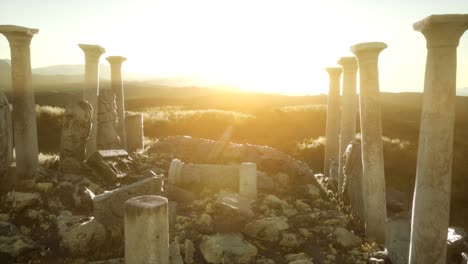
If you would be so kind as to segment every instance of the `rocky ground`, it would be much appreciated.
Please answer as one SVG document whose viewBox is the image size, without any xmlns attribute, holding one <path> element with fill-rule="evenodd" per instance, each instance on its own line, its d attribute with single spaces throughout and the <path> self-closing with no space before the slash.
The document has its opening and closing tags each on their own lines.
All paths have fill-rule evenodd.
<svg viewBox="0 0 468 264">
<path fill-rule="evenodd" d="M 172 199 L 175 193 L 168 193 L 168 184 L 160 195 L 167 195 L 170 202 L 170 215 L 171 263 L 292 263 L 297 264 L 316 263 L 384 263 L 384 256 L 377 252 L 383 248 L 362 236 L 359 226 L 343 205 L 335 199 L 334 193 L 313 179 L 303 180 L 311 171 L 304 172 L 304 164 L 267 147 L 235 145 L 242 149 L 240 156 L 244 156 L 246 150 L 254 152 L 260 173 L 258 199 L 252 203 L 238 196 L 234 190 L 227 188 L 221 190 L 206 188 L 190 190 L 178 190 L 186 197 L 194 199 Z M 140 181 L 155 174 L 167 174 L 170 162 L 174 158 L 185 159 L 179 145 L 173 152 L 161 141 L 143 152 L 131 154 L 131 158 L 137 167 L 134 172 L 111 185 L 85 164 L 83 174 L 61 174 L 58 170 L 58 160 L 53 156 L 43 161 L 35 178 L 18 184 L 14 191 L 2 194 L 0 198 L 0 263 L 86 263 L 96 261 L 105 261 L 95 263 L 123 263 L 118 259 L 123 257 L 123 231 L 117 227 L 99 223 L 94 217 L 93 199 L 95 195 Z M 190 162 L 204 162 L 204 156 L 192 155 Z M 283 166 L 276 166 L 275 159 L 281 160 Z M 222 162 L 227 163 L 234 161 L 222 158 Z M 185 152 L 195 152 L 193 146 Z"/>
</svg>

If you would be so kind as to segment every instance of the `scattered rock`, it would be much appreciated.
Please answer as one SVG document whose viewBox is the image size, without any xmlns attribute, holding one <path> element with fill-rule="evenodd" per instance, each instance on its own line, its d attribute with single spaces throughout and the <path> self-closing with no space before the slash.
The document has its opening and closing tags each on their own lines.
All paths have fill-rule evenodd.
<svg viewBox="0 0 468 264">
<path fill-rule="evenodd" d="M 305 191 L 306 197 L 312 201 L 317 199 L 320 198 L 320 189 L 317 187 L 311 184 L 308 184 L 304 187 L 306 188 Z"/>
<path fill-rule="evenodd" d="M 172 264 L 184 264 L 184 262 L 180 252 L 180 247 L 179 242 L 177 236 L 170 244 L 170 251 L 169 262 Z"/>
<path fill-rule="evenodd" d="M 229 193 L 221 193 L 217 199 L 214 203 L 214 209 L 213 214 L 215 225 L 215 230 L 218 232 L 228 233 L 229 232 L 240 232 L 248 221 L 254 216 L 249 200 L 242 197 L 237 194 Z"/>
<path fill-rule="evenodd" d="M 186 264 L 193 264 L 194 262 L 194 257 L 195 249 L 194 245 L 192 241 L 188 239 L 186 239 L 184 245 L 184 260 Z"/>
<path fill-rule="evenodd" d="M 290 248 L 294 248 L 298 247 L 303 243 L 297 235 L 293 233 L 283 233 L 282 236 L 282 238 L 279 244 L 279 245 Z"/>
<path fill-rule="evenodd" d="M 74 216 L 68 212 L 64 212 L 57 218 L 58 232 L 61 239 L 60 246 L 74 256 L 87 255 L 98 251 L 99 247 L 103 245 L 106 239 L 106 229 L 101 224 L 91 217 L 81 216 L 78 215 Z"/>
<path fill-rule="evenodd" d="M 246 225 L 243 231 L 243 233 L 251 237 L 267 241 L 274 242 L 279 240 L 281 231 L 283 231 L 289 228 L 286 217 L 269 217 L 260 219 L 251 222 Z"/>
<path fill-rule="evenodd" d="M 41 198 L 40 194 L 36 193 L 16 192 L 12 191 L 5 195 L 2 199 L 3 208 L 9 208 L 16 212 L 19 212 L 28 207 L 42 203 L 41 202 Z"/>
<path fill-rule="evenodd" d="M 206 262 L 216 264 L 220 263 L 227 264 L 245 264 L 252 263 L 253 259 L 257 256 L 258 252 L 256 247 L 245 240 L 241 234 L 237 233 L 231 234 L 218 234 L 210 236 L 203 236 L 200 246 L 200 250 Z"/>
<path fill-rule="evenodd" d="M 214 230 L 213 222 L 212 218 L 209 214 L 203 213 L 199 218 L 197 224 L 197 229 L 202 233 L 212 233 Z"/>
<path fill-rule="evenodd" d="M 3 254 L 8 255 L 15 258 L 19 256 L 28 251 L 32 250 L 36 248 L 36 246 L 33 241 L 26 237 L 21 234 L 17 228 L 13 225 L 9 223 L 5 222 L 0 222 L 0 255 Z"/>
<path fill-rule="evenodd" d="M 339 227 L 335 229 L 334 233 L 336 237 L 336 241 L 341 247 L 346 248 L 350 248 L 356 246 L 361 243 L 362 243 L 362 239 L 351 232 L 341 227 Z"/>
</svg>

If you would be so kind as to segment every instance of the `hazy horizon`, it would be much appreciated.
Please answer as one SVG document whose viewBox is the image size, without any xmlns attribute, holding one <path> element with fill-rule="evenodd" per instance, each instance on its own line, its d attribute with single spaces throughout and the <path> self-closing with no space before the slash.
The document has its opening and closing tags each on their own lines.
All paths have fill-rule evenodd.
<svg viewBox="0 0 468 264">
<path fill-rule="evenodd" d="M 221 84 L 252 91 L 297 95 L 328 93 L 328 75 L 323 68 L 336 65 L 336 61 L 343 56 L 350 56 L 349 47 L 354 44 L 367 41 L 382 41 L 388 43 L 388 48 L 382 52 L 379 61 L 381 92 L 423 92 L 426 51 L 425 39 L 422 34 L 412 29 L 412 24 L 432 14 L 457 13 L 468 13 L 468 2 L 459 0 L 439 1 L 387 1 L 371 2 L 360 0 L 350 2 L 342 0 L 320 1 L 225 1 L 203 0 L 198 1 L 168 0 L 110 1 L 65 3 L 57 0 L 49 0 L 39 3 L 28 0 L 0 2 L 0 10 L 8 10 L 0 18 L 0 24 L 14 24 L 40 29 L 39 34 L 33 38 L 31 46 L 33 68 L 67 64 L 84 64 L 83 52 L 78 48 L 77 43 L 99 44 L 108 50 L 101 58 L 101 63 L 106 65 L 105 56 L 120 55 L 128 58 L 123 67 L 123 71 L 157 78 L 180 77 L 195 78 L 216 84 Z M 464 34 L 458 48 L 457 88 L 468 88 L 468 34 Z M 0 39 L 0 59 L 9 59 L 9 46 L 3 35 Z"/>
</svg>

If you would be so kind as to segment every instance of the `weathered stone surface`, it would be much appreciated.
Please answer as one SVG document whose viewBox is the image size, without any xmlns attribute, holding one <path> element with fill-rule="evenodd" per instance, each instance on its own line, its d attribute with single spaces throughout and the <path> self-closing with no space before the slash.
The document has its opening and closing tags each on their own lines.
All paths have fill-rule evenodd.
<svg viewBox="0 0 468 264">
<path fill-rule="evenodd" d="M 362 145 L 363 178 L 363 198 L 366 217 L 364 218 L 366 222 L 365 227 L 366 235 L 374 238 L 381 243 L 385 243 L 386 219 L 387 215 L 386 210 L 386 203 L 385 180 L 383 150 L 380 99 L 379 82 L 378 59 L 379 53 L 388 46 L 382 42 L 368 42 L 358 44 L 351 47 L 351 51 L 355 54 L 358 61 L 360 78 L 360 112 Z"/>
<path fill-rule="evenodd" d="M 88 262 L 88 264 L 125 264 L 124 259 L 122 258 L 120 259 L 113 259 L 101 261 Z"/>
<path fill-rule="evenodd" d="M 191 240 L 187 239 L 186 238 L 184 245 L 184 260 L 186 264 L 193 264 L 194 262 L 195 247 L 193 242 Z"/>
<path fill-rule="evenodd" d="M 313 263 L 310 257 L 304 253 L 302 251 L 301 253 L 293 254 L 289 254 L 285 256 L 286 263 L 293 264 L 313 264 Z"/>
<path fill-rule="evenodd" d="M 256 247 L 245 240 L 241 234 L 237 233 L 231 234 L 219 234 L 203 237 L 200 246 L 200 250 L 206 262 L 216 264 L 226 264 L 230 263 L 235 264 L 245 264 L 252 263 L 253 259 L 257 256 L 258 252 Z"/>
<path fill-rule="evenodd" d="M 103 245 L 106 239 L 106 230 L 104 226 L 91 217 L 75 215 L 75 216 L 70 213 L 63 213 L 57 218 L 58 232 L 61 239 L 60 242 L 60 246 L 69 253 L 74 256 L 79 256 L 96 253 L 99 249 L 99 247 Z"/>
<path fill-rule="evenodd" d="M 208 234 L 213 232 L 214 230 L 213 221 L 212 217 L 208 214 L 206 213 L 202 213 L 204 214 L 201 214 L 197 222 L 197 229 L 202 233 Z"/>
<path fill-rule="evenodd" d="M 389 258 L 392 263 L 399 263 L 404 264 L 408 263 L 408 257 L 410 240 L 411 226 L 411 220 L 410 213 L 402 213 L 391 217 L 387 223 L 387 233 L 386 246 L 388 253 Z"/>
<path fill-rule="evenodd" d="M 324 172 L 325 176 L 338 180 L 338 175 L 330 175 L 331 164 L 332 160 L 336 162 L 339 158 L 339 146 L 340 124 L 340 79 L 342 71 L 341 67 L 337 68 L 326 68 L 329 75 L 329 88 L 327 106 L 326 138 L 325 150 L 324 165 Z"/>
<path fill-rule="evenodd" d="M 251 237 L 266 241 L 275 242 L 279 240 L 281 231 L 289 229 L 288 219 L 285 217 L 268 217 L 266 218 L 258 219 L 250 222 L 244 227 L 243 233 Z"/>
<path fill-rule="evenodd" d="M 12 161 L 13 153 L 13 132 L 11 115 L 10 108 L 8 101 L 5 95 L 0 91 L 0 179 L 3 179 L 7 173 Z"/>
<path fill-rule="evenodd" d="M 0 254 L 5 254 L 15 258 L 21 255 L 26 252 L 34 249 L 37 247 L 32 240 L 23 236 L 15 226 L 9 223 L 5 222 L 0 222 Z"/>
<path fill-rule="evenodd" d="M 336 240 L 338 244 L 339 245 L 344 248 L 350 248 L 359 245 L 362 241 L 363 240 L 349 231 L 341 227 L 339 227 L 334 230 L 335 237 L 336 235 Z"/>
<path fill-rule="evenodd" d="M 217 199 L 214 203 L 214 210 L 213 214 L 215 226 L 215 231 L 220 232 L 241 232 L 244 226 L 254 215 L 249 200 L 237 194 L 229 193 L 221 193 Z"/>
<path fill-rule="evenodd" d="M 110 63 L 111 69 L 111 87 L 114 92 L 116 96 L 117 113 L 118 117 L 118 125 L 117 125 L 119 136 L 121 143 L 121 148 L 127 149 L 126 135 L 125 116 L 125 99 L 121 71 L 122 63 L 127 60 L 125 57 L 117 56 L 110 56 L 105 59 Z"/>
<path fill-rule="evenodd" d="M 170 248 L 169 263 L 172 264 L 184 264 L 184 261 L 181 254 L 180 250 L 180 246 L 177 236 L 170 244 Z"/>
<path fill-rule="evenodd" d="M 468 28 L 468 14 L 450 14 L 448 15 L 432 15 L 414 24 L 413 28 L 423 34 L 426 39 L 427 55 L 424 89 L 418 150 L 415 190 L 414 193 L 411 237 L 409 263 L 445 263 L 447 250 L 446 243 L 447 229 L 449 224 L 450 210 L 452 159 L 456 97 L 457 49 L 461 37 Z"/>
<path fill-rule="evenodd" d="M 239 144 L 229 143 L 220 154 L 217 162 L 227 164 L 231 163 L 238 164 L 244 162 L 255 162 L 257 165 L 257 170 L 273 175 L 279 172 L 283 172 L 287 174 L 291 177 L 291 181 L 297 184 L 307 182 L 318 186 L 318 184 L 313 176 L 313 172 L 304 162 L 296 160 L 284 153 L 270 147 L 246 144 Z M 180 159 L 188 163 L 196 163 L 203 162 L 206 158 L 207 154 L 206 149 L 212 149 L 216 142 L 211 140 L 181 136 L 162 137 L 149 151 L 151 153 L 172 153 Z"/>
<path fill-rule="evenodd" d="M 364 209 L 362 179 L 362 165 L 361 142 L 353 141 L 348 145 L 344 154 L 345 156 L 343 168 L 343 186 L 341 187 L 342 193 L 342 197 L 346 204 L 350 206 L 353 213 L 360 221 L 362 225 L 362 228 L 364 228 L 364 220 L 365 214 Z"/>
<path fill-rule="evenodd" d="M 107 226 L 112 225 L 123 226 L 124 208 L 124 203 L 129 199 L 137 196 L 146 195 L 160 195 L 163 191 L 163 175 L 158 176 L 152 177 L 114 190 L 98 195 L 93 198 L 93 202 L 94 210 L 93 214 L 97 221 Z"/>
<path fill-rule="evenodd" d="M 132 152 L 144 148 L 144 130 L 143 115 L 141 114 L 134 114 L 130 115 L 126 115 L 126 121 L 127 143 L 127 147 L 129 152 Z"/>
<path fill-rule="evenodd" d="M 132 170 L 138 170 L 138 168 L 125 150 L 99 150 L 92 155 L 86 162 L 89 166 L 97 172 L 104 180 L 110 184 L 113 184 L 121 178 L 127 177 Z"/>
<path fill-rule="evenodd" d="M 279 243 L 280 246 L 282 246 L 290 248 L 294 248 L 298 247 L 304 242 L 300 237 L 293 233 L 288 233 L 286 232 L 282 234 L 282 237 Z"/>
<path fill-rule="evenodd" d="M 42 202 L 41 197 L 39 193 L 14 192 L 13 191 L 8 193 L 2 197 L 2 207 L 6 209 L 7 208 L 18 213 L 26 208 L 31 206 L 40 204 Z"/>
<path fill-rule="evenodd" d="M 91 120 L 93 113 L 93 109 L 91 105 L 85 101 L 81 101 L 70 105 L 65 109 L 65 111 L 62 123 L 62 129 L 60 149 L 60 170 L 64 173 L 79 173 L 81 170 L 81 163 L 85 160 L 86 154 L 85 152 L 86 148 L 86 144 L 89 138 L 91 131 Z"/>
<path fill-rule="evenodd" d="M 120 139 L 117 130 L 118 123 L 117 122 L 117 107 L 115 99 L 115 94 L 113 90 L 109 89 L 103 89 L 99 91 L 98 106 L 98 121 L 97 142 L 97 146 L 99 150 L 119 149 L 121 146 Z"/>
</svg>

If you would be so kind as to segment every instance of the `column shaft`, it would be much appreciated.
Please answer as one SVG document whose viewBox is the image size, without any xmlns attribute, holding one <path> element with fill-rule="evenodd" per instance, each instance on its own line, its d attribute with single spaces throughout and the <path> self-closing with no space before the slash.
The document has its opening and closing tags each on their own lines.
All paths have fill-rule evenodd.
<svg viewBox="0 0 468 264">
<path fill-rule="evenodd" d="M 445 15 L 441 16 L 431 16 L 415 24 L 414 29 L 422 32 L 426 38 L 428 51 L 427 56 L 420 132 L 419 141 L 416 179 L 412 215 L 409 263 L 446 263 L 447 241 L 447 230 L 449 225 L 452 159 L 454 120 L 455 115 L 457 48 L 459 39 L 468 26 L 468 15 Z"/>
<path fill-rule="evenodd" d="M 339 150 L 340 117 L 340 82 L 341 68 L 327 68 L 328 74 L 329 72 L 330 81 L 328 99 L 327 115 L 326 132 L 326 138 L 324 168 L 324 175 L 337 179 L 337 175 L 329 175 L 330 170 L 330 166 L 332 162 L 338 162 Z"/>
<path fill-rule="evenodd" d="M 355 57 L 353 57 L 342 57 L 338 63 L 342 65 L 343 69 L 343 79 L 341 116 L 340 135 L 339 165 L 338 186 L 339 194 L 341 190 L 343 182 L 343 178 L 344 154 L 348 145 L 355 139 L 356 129 L 357 100 L 356 87 L 357 62 Z"/>
<path fill-rule="evenodd" d="M 374 43 L 362 43 L 351 47 L 351 51 L 356 55 L 359 64 L 360 80 L 360 107 L 362 159 L 363 167 L 363 198 L 365 210 L 365 218 L 366 234 L 381 243 L 385 243 L 386 221 L 386 204 L 385 181 L 382 137 L 381 118 L 379 83 L 378 58 L 379 53 L 388 46 L 383 43 L 378 42 Z"/>
<path fill-rule="evenodd" d="M 30 29 L 14 26 L 0 26 L 0 33 L 4 33 L 9 42 L 11 53 L 12 100 L 13 108 L 12 114 L 14 133 L 14 137 L 17 169 L 16 174 L 18 179 L 28 179 L 33 178 L 37 169 L 38 161 L 38 149 L 36 117 L 34 91 L 32 87 L 32 76 L 30 50 L 30 45 L 33 34 L 39 31 L 35 29 Z"/>
<path fill-rule="evenodd" d="M 256 163 L 242 163 L 239 168 L 239 194 L 244 197 L 245 197 L 250 200 L 253 201 L 257 198 L 257 172 Z"/>
<path fill-rule="evenodd" d="M 117 110 L 118 116 L 118 131 L 121 142 L 122 149 L 127 149 L 127 141 L 125 119 L 125 99 L 124 94 L 122 77 L 121 70 L 122 63 L 127 59 L 119 56 L 112 56 L 106 58 L 109 62 L 111 66 L 111 87 L 114 91 L 116 95 Z"/>
</svg>

